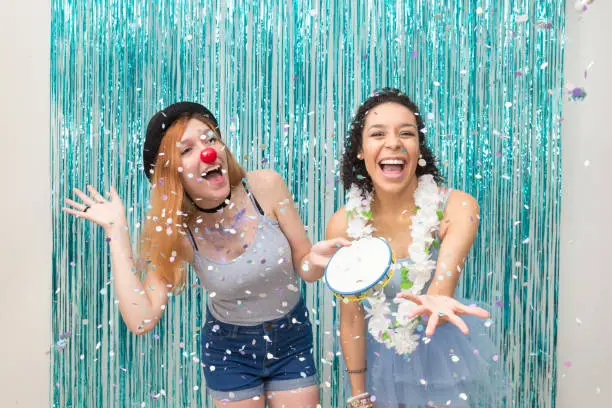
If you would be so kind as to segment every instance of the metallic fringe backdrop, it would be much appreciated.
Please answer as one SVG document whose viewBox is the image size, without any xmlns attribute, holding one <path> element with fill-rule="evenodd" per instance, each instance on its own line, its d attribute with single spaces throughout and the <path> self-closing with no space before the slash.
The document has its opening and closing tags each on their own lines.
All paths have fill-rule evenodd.
<svg viewBox="0 0 612 408">
<path fill-rule="evenodd" d="M 272 168 L 284 175 L 312 239 L 323 239 L 327 221 L 344 200 L 338 172 L 343 140 L 355 108 L 377 87 L 400 87 L 420 105 L 431 145 L 450 186 L 465 190 L 477 197 L 482 211 L 480 231 L 460 288 L 465 296 L 490 303 L 495 320 L 491 331 L 509 373 L 512 390 L 508 407 L 554 407 L 556 365 L 555 360 L 561 166 L 560 143 L 565 9 L 563 0 L 435 0 L 357 1 L 321 0 L 269 1 L 172 0 L 148 1 L 106 0 L 52 0 L 52 121 L 53 288 L 52 403 L 54 407 L 191 407 L 210 406 L 199 361 L 200 328 L 206 293 L 192 273 L 188 290 L 170 301 L 167 313 L 155 330 L 141 337 L 130 334 L 121 320 L 115 296 L 107 243 L 101 228 L 62 214 L 63 198 L 90 183 L 105 192 L 114 184 L 127 207 L 133 242 L 137 243 L 147 205 L 149 187 L 141 168 L 141 149 L 146 123 L 155 111 L 181 99 L 203 103 L 217 114 L 227 143 L 247 169 Z M 323 406 L 343 406 L 342 367 L 337 328 L 338 316 L 333 297 L 321 282 L 304 287 L 315 325 L 316 357 L 319 367 Z"/>
</svg>

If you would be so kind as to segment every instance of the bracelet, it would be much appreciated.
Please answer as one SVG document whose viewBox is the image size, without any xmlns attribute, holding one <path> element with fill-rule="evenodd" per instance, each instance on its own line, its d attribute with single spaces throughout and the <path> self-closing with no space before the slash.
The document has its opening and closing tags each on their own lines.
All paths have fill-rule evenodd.
<svg viewBox="0 0 612 408">
<path fill-rule="evenodd" d="M 365 392 L 358 395 L 350 397 L 347 401 L 348 404 L 354 400 L 360 399 L 365 397 L 369 397 L 369 393 L 367 392 Z"/>
<path fill-rule="evenodd" d="M 374 405 L 371 400 L 369 393 L 366 392 L 352 397 L 347 400 L 347 407 L 352 408 L 372 408 Z"/>
<path fill-rule="evenodd" d="M 350 374 L 356 374 L 365 373 L 367 370 L 367 366 L 361 369 L 349 370 L 347 367 L 345 371 Z"/>
<path fill-rule="evenodd" d="M 347 407 L 350 408 L 373 408 L 374 404 L 369 400 L 371 399 L 362 399 L 360 400 L 353 400 L 352 402 L 348 403 L 347 402 Z"/>
</svg>

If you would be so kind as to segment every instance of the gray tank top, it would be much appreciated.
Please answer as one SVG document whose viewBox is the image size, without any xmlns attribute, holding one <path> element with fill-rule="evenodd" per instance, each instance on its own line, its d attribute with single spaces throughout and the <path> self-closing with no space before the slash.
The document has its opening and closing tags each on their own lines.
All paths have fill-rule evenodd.
<svg viewBox="0 0 612 408">
<path fill-rule="evenodd" d="M 258 224 L 253 243 L 238 257 L 226 263 L 211 260 L 199 251 L 196 243 L 190 231 L 190 239 L 194 249 L 193 266 L 209 296 L 207 306 L 211 314 L 217 319 L 225 323 L 247 326 L 255 325 L 282 317 L 292 310 L 299 300 L 300 296 L 299 284 L 292 260 L 291 248 L 287 239 L 281 230 L 278 223 L 265 215 L 259 204 L 245 185 L 248 195 L 257 210 Z"/>
</svg>

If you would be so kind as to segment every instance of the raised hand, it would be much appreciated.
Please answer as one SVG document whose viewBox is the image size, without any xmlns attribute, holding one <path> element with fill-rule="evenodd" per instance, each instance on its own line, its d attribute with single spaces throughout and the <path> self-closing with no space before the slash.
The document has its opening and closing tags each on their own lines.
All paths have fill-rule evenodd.
<svg viewBox="0 0 612 408">
<path fill-rule="evenodd" d="M 105 199 L 97 190 L 90 186 L 88 186 L 89 195 L 75 188 L 74 192 L 79 199 L 83 202 L 80 203 L 68 198 L 65 199 L 65 203 L 71 207 L 64 207 L 62 211 L 80 218 L 85 218 L 103 227 L 107 232 L 115 225 L 125 225 L 126 221 L 125 208 L 116 190 L 112 186 L 110 190 L 110 200 Z"/>
</svg>

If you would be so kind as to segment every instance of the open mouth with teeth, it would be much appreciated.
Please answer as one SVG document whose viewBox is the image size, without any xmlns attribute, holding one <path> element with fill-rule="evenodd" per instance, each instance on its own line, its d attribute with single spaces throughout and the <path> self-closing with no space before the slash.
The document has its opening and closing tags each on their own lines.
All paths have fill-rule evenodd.
<svg viewBox="0 0 612 408">
<path fill-rule="evenodd" d="M 212 167 L 201 173 L 202 178 L 213 182 L 222 181 L 223 177 L 223 174 L 222 167 L 219 165 Z"/>
<path fill-rule="evenodd" d="M 392 177 L 398 177 L 402 175 L 404 170 L 406 167 L 406 160 L 402 159 L 383 159 L 378 164 L 382 172 L 385 176 Z"/>
</svg>

